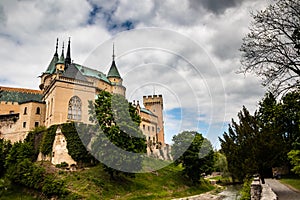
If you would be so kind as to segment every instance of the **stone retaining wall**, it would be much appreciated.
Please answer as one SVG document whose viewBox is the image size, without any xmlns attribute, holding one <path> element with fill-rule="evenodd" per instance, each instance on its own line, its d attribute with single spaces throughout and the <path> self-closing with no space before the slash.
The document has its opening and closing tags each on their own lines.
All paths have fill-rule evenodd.
<svg viewBox="0 0 300 200">
<path fill-rule="evenodd" d="M 251 200 L 277 200 L 277 196 L 273 191 L 268 184 L 261 184 L 259 178 L 255 178 L 252 183 L 251 186 Z"/>
</svg>

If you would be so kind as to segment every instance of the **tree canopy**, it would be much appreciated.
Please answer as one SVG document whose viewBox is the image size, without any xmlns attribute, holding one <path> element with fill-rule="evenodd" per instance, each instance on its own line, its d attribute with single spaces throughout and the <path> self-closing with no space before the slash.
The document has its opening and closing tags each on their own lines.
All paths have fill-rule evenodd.
<svg viewBox="0 0 300 200">
<path fill-rule="evenodd" d="M 214 154 L 212 146 L 210 142 L 205 138 L 201 134 L 194 131 L 185 131 L 173 137 L 173 141 L 174 143 L 172 147 L 172 151 L 173 157 L 177 158 L 175 162 L 177 165 L 181 164 L 184 168 L 183 173 L 190 179 L 195 183 L 198 183 L 202 174 L 206 173 L 211 173 L 214 167 Z M 185 150 L 186 146 L 188 148 Z"/>
<path fill-rule="evenodd" d="M 130 104 L 127 101 L 123 96 L 115 94 L 111 94 L 105 91 L 99 93 L 98 97 L 95 101 L 94 105 L 90 104 L 90 120 L 97 123 L 99 127 L 97 135 L 93 140 L 92 149 L 91 147 L 92 153 L 98 160 L 104 164 L 105 169 L 112 177 L 121 172 L 139 172 L 142 168 L 142 159 L 145 152 L 146 154 L 146 142 L 145 137 L 139 128 L 139 125 L 141 121 L 136 109 Z"/>
<path fill-rule="evenodd" d="M 242 181 L 246 176 L 258 173 L 263 177 L 266 175 L 270 175 L 272 167 L 289 166 L 289 161 L 287 155 L 289 151 L 300 148 L 299 147 L 298 143 L 300 139 L 300 108 L 300 97 L 298 92 L 290 92 L 281 98 L 281 100 L 277 102 L 274 96 L 269 92 L 259 104 L 258 110 L 252 116 L 245 107 L 238 113 L 238 122 L 233 120 L 229 127 L 228 132 L 223 133 L 223 138 L 219 138 L 221 143 L 221 151 L 226 155 L 228 163 L 228 168 L 234 177 Z"/>
<path fill-rule="evenodd" d="M 269 86 L 270 90 L 276 94 L 287 93 L 285 92 L 299 88 L 300 84 L 300 4 L 300 0 L 276 0 L 274 4 L 269 5 L 266 9 L 256 13 L 257 14 L 252 13 L 253 20 L 250 26 L 250 32 L 243 38 L 243 42 L 240 49 L 242 53 L 241 61 L 242 65 L 239 72 L 251 72 L 262 78 L 264 86 Z"/>
</svg>

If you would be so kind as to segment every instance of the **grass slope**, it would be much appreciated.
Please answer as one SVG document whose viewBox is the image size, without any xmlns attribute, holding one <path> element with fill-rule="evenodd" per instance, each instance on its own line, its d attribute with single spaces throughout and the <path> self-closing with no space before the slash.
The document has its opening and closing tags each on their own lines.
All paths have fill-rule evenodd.
<svg viewBox="0 0 300 200">
<path fill-rule="evenodd" d="M 62 198 L 71 200 L 80 199 L 94 200 L 103 199 L 119 199 L 121 200 L 126 199 L 137 200 L 141 199 L 145 200 L 150 199 L 169 199 L 190 196 L 203 193 L 215 188 L 206 181 L 202 180 L 201 183 L 195 186 L 187 179 L 182 176 L 182 167 L 171 164 L 164 168 L 154 172 L 136 174 L 135 178 L 124 176 L 117 177 L 115 180 L 111 180 L 109 175 L 104 171 L 101 165 L 100 165 L 79 171 L 73 172 L 54 169 L 52 165 L 48 164 L 46 168 L 47 171 L 51 171 L 49 168 L 52 168 L 52 172 L 56 174 L 57 178 L 64 180 L 66 183 L 67 187 L 71 192 L 69 196 Z M 41 199 L 38 193 L 34 193 L 24 188 L 11 187 L 12 189 L 5 192 L 4 194 L 0 195 L 0 199 L 22 199 L 26 200 Z M 166 165 L 165 161 L 161 161 L 151 162 L 153 161 L 144 164 L 149 169 L 156 167 L 160 165 L 164 166 Z"/>
<path fill-rule="evenodd" d="M 182 168 L 172 164 L 154 173 L 144 173 L 136 174 L 136 178 L 133 178 L 122 176 L 115 180 L 111 180 L 109 176 L 103 170 L 101 166 L 94 167 L 89 169 L 78 172 L 64 172 L 60 175 L 62 179 L 66 180 L 67 185 L 70 190 L 79 197 L 85 199 L 130 199 L 134 200 L 143 199 L 143 200 L 150 199 L 168 199 L 189 196 L 206 192 L 215 188 L 203 180 L 198 186 L 193 186 L 190 181 L 182 177 Z"/>
</svg>

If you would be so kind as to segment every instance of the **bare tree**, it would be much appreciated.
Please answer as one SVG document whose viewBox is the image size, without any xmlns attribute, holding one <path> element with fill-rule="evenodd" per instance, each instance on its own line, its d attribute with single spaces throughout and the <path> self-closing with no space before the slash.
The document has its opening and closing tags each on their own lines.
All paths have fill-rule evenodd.
<svg viewBox="0 0 300 200">
<path fill-rule="evenodd" d="M 251 13 L 253 20 L 250 26 L 250 32 L 243 39 L 243 43 L 240 49 L 242 53 L 241 61 L 242 65 L 239 71 L 241 73 L 251 72 L 262 78 L 262 84 L 269 87 L 270 90 L 277 95 L 285 93 L 291 90 L 299 89 L 300 83 L 300 0 L 277 0 L 274 4 L 269 5 L 265 10 L 255 13 Z"/>
</svg>

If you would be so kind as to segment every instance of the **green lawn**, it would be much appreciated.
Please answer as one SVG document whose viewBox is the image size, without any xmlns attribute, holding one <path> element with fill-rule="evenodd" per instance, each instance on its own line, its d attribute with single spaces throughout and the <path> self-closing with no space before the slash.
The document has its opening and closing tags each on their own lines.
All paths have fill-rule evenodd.
<svg viewBox="0 0 300 200">
<path fill-rule="evenodd" d="M 300 191 L 300 177 L 298 176 L 290 176 L 286 177 L 282 177 L 284 178 L 280 179 L 280 183 L 281 182 L 283 183 L 291 186 L 299 191 Z"/>
</svg>

